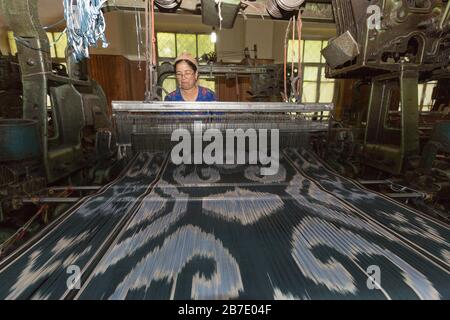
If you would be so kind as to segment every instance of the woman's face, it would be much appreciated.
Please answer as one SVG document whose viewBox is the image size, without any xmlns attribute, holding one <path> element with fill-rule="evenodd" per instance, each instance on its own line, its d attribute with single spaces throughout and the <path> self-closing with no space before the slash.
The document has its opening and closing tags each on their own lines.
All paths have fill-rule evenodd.
<svg viewBox="0 0 450 320">
<path fill-rule="evenodd" d="M 184 90 L 189 90 L 196 86 L 197 78 L 198 76 L 198 72 L 194 72 L 194 71 L 188 63 L 184 61 L 180 61 L 176 66 L 176 76 L 178 83 L 179 87 Z"/>
</svg>

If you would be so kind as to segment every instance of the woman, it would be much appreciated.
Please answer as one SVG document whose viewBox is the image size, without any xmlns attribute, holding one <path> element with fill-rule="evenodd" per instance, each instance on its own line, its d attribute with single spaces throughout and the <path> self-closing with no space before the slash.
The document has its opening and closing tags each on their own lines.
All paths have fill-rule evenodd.
<svg viewBox="0 0 450 320">
<path fill-rule="evenodd" d="M 216 101 L 216 97 L 213 91 L 207 88 L 198 85 L 198 64 L 195 58 L 190 53 L 182 53 L 175 61 L 175 69 L 178 86 L 177 90 L 173 91 L 165 97 L 165 101 Z"/>
</svg>

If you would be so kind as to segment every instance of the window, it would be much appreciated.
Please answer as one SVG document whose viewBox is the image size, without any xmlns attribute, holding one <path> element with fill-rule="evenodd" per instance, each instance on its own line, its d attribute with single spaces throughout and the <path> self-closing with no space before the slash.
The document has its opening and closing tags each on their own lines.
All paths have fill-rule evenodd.
<svg viewBox="0 0 450 320">
<path fill-rule="evenodd" d="M 216 51 L 215 45 L 211 42 L 209 34 L 191 34 L 179 33 L 157 32 L 157 43 L 158 63 L 160 64 L 165 61 L 171 61 L 183 52 L 189 52 L 195 57 L 200 58 L 204 55 Z M 176 88 L 176 79 L 173 77 L 167 77 L 163 84 L 163 88 L 168 92 L 173 92 Z M 215 91 L 215 81 L 212 79 L 208 79 L 200 78 L 199 83 L 200 85 Z M 165 98 L 165 94 L 163 91 L 163 99 Z"/>
<path fill-rule="evenodd" d="M 302 103 L 329 103 L 333 101 L 335 89 L 335 83 L 334 79 L 327 79 L 325 76 L 325 60 L 321 54 L 322 49 L 327 46 L 328 41 L 324 40 L 302 40 L 300 44 L 300 53 L 302 56 L 303 88 L 302 93 Z M 298 40 L 289 40 L 287 53 L 288 57 L 288 62 L 298 62 Z"/>
<path fill-rule="evenodd" d="M 215 46 L 210 40 L 210 34 L 194 34 L 174 33 L 158 32 L 157 37 L 158 59 L 161 61 L 168 61 L 175 58 L 183 52 L 190 52 L 194 57 L 201 58 L 203 54 L 214 52 L 216 51 Z"/>
<path fill-rule="evenodd" d="M 62 61 L 65 60 L 65 50 L 67 46 L 67 40 L 66 33 L 58 32 L 47 32 L 47 36 L 49 40 L 50 44 L 50 50 L 51 58 L 58 60 L 61 59 Z M 8 31 L 8 37 L 11 55 L 16 55 L 17 51 L 17 46 L 16 41 L 14 37 L 14 33 L 12 31 Z"/>
<path fill-rule="evenodd" d="M 436 87 L 437 83 L 436 81 L 432 81 L 430 82 L 418 85 L 419 109 L 419 111 L 430 111 L 433 105 L 433 97 L 432 99 L 433 89 Z"/>
</svg>

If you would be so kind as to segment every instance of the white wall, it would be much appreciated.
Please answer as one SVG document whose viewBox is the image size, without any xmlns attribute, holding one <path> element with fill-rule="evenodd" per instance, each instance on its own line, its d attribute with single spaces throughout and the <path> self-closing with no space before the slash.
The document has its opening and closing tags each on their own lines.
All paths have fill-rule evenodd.
<svg viewBox="0 0 450 320">
<path fill-rule="evenodd" d="M 233 29 L 216 30 L 218 37 L 218 41 L 216 45 L 219 61 L 230 62 L 240 62 L 243 58 L 243 52 L 246 46 L 252 51 L 254 44 L 257 44 L 258 58 L 265 59 L 272 59 L 276 62 L 282 62 L 285 31 L 288 24 L 287 21 L 283 21 L 268 19 L 251 18 L 245 19 L 238 15 Z M 131 12 L 116 12 L 106 13 L 107 32 L 106 36 L 111 45 L 106 49 L 99 48 L 90 50 L 94 54 L 121 54 L 132 60 L 137 60 L 137 50 L 135 14 Z M 200 15 L 180 14 L 165 14 L 157 13 L 155 19 L 155 32 L 161 31 L 187 33 L 208 33 L 212 32 L 212 27 L 202 24 Z M 335 35 L 335 29 L 334 24 L 303 22 L 303 37 L 308 39 L 323 38 L 327 39 Z M 231 56 L 223 51 L 242 52 L 242 55 Z M 144 25 L 144 18 L 141 14 L 141 21 Z"/>
<path fill-rule="evenodd" d="M 255 43 L 257 47 L 257 57 L 260 59 L 273 59 L 273 51 L 272 49 L 273 43 L 274 21 L 267 19 L 264 20 L 260 19 L 249 19 L 245 21 L 245 44 L 249 49 L 253 49 Z"/>
<path fill-rule="evenodd" d="M 252 50 L 255 43 L 257 46 L 258 58 L 265 59 L 273 59 L 277 62 L 283 62 L 283 48 L 284 38 L 287 22 L 269 19 L 262 20 L 256 17 L 249 18 L 245 20 L 242 16 L 238 16 L 233 29 L 216 30 L 218 36 L 217 49 L 219 61 L 230 62 L 240 62 L 244 55 L 235 55 L 225 54 L 224 51 L 244 52 L 245 46 Z M 100 42 L 98 47 L 90 50 L 92 54 L 100 54 L 123 55 L 132 60 L 138 60 L 134 11 L 113 11 L 105 14 L 106 24 L 106 35 L 109 45 L 106 49 L 102 48 Z M 156 13 L 155 24 L 156 31 L 195 33 L 208 33 L 212 32 L 212 27 L 202 24 L 201 15 L 183 14 L 172 14 Z M 41 23 L 47 25 L 54 23 L 63 17 L 62 0 L 39 0 L 39 7 Z M 334 24 L 312 23 L 304 22 L 303 38 L 329 38 L 335 34 Z M 5 53 L 9 48 L 6 31 L 9 29 L 0 14 L 0 50 Z M 143 28 L 145 20 L 142 13 L 141 20 Z"/>
</svg>

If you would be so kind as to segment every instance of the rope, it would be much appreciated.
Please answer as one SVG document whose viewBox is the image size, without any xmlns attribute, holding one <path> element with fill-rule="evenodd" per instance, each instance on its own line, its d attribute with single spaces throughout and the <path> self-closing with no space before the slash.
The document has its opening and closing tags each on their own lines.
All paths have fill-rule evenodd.
<svg viewBox="0 0 450 320">
<path fill-rule="evenodd" d="M 215 0 L 215 2 L 218 6 L 218 10 L 219 22 L 219 28 L 221 31 L 222 27 L 222 23 L 223 17 L 222 18 L 221 8 L 222 0 Z"/>
<path fill-rule="evenodd" d="M 138 70 L 141 71 L 141 50 L 140 46 L 142 42 L 141 37 L 141 30 L 140 13 L 138 13 L 137 8 L 137 7 L 135 9 L 135 14 L 136 34 L 137 45 L 138 65 Z M 135 5 L 136 7 L 137 5 L 137 0 L 135 0 Z"/>
<path fill-rule="evenodd" d="M 297 18 L 298 43 L 298 65 L 297 86 L 296 99 L 299 103 L 303 92 L 302 84 L 303 84 L 302 63 L 301 45 L 302 35 L 302 26 L 301 10 L 299 10 Z"/>
<path fill-rule="evenodd" d="M 266 20 L 265 19 L 263 14 L 265 13 L 265 9 L 264 8 L 266 7 L 260 8 L 258 8 L 250 2 L 248 1 L 241 1 L 242 4 L 243 2 L 243 4 L 253 8 L 254 9 L 258 12 L 262 19 L 262 20 Z M 245 14 L 244 10 L 241 12 Z"/>
<path fill-rule="evenodd" d="M 283 58 L 284 62 L 283 67 L 284 75 L 283 73 L 284 85 L 284 98 L 285 102 L 288 102 L 287 93 L 287 49 L 288 39 L 289 29 L 292 22 L 292 17 L 289 21 L 288 25 L 286 29 L 284 43 L 284 54 Z"/>
<path fill-rule="evenodd" d="M 107 0 L 64 0 L 64 16 L 66 20 L 67 29 L 66 27 L 68 44 L 73 50 L 72 56 L 78 61 L 89 57 L 89 47 L 91 46 L 96 47 L 98 40 L 102 40 L 102 47 L 105 48 L 108 46 L 105 35 L 105 20 L 101 8 Z"/>
</svg>

